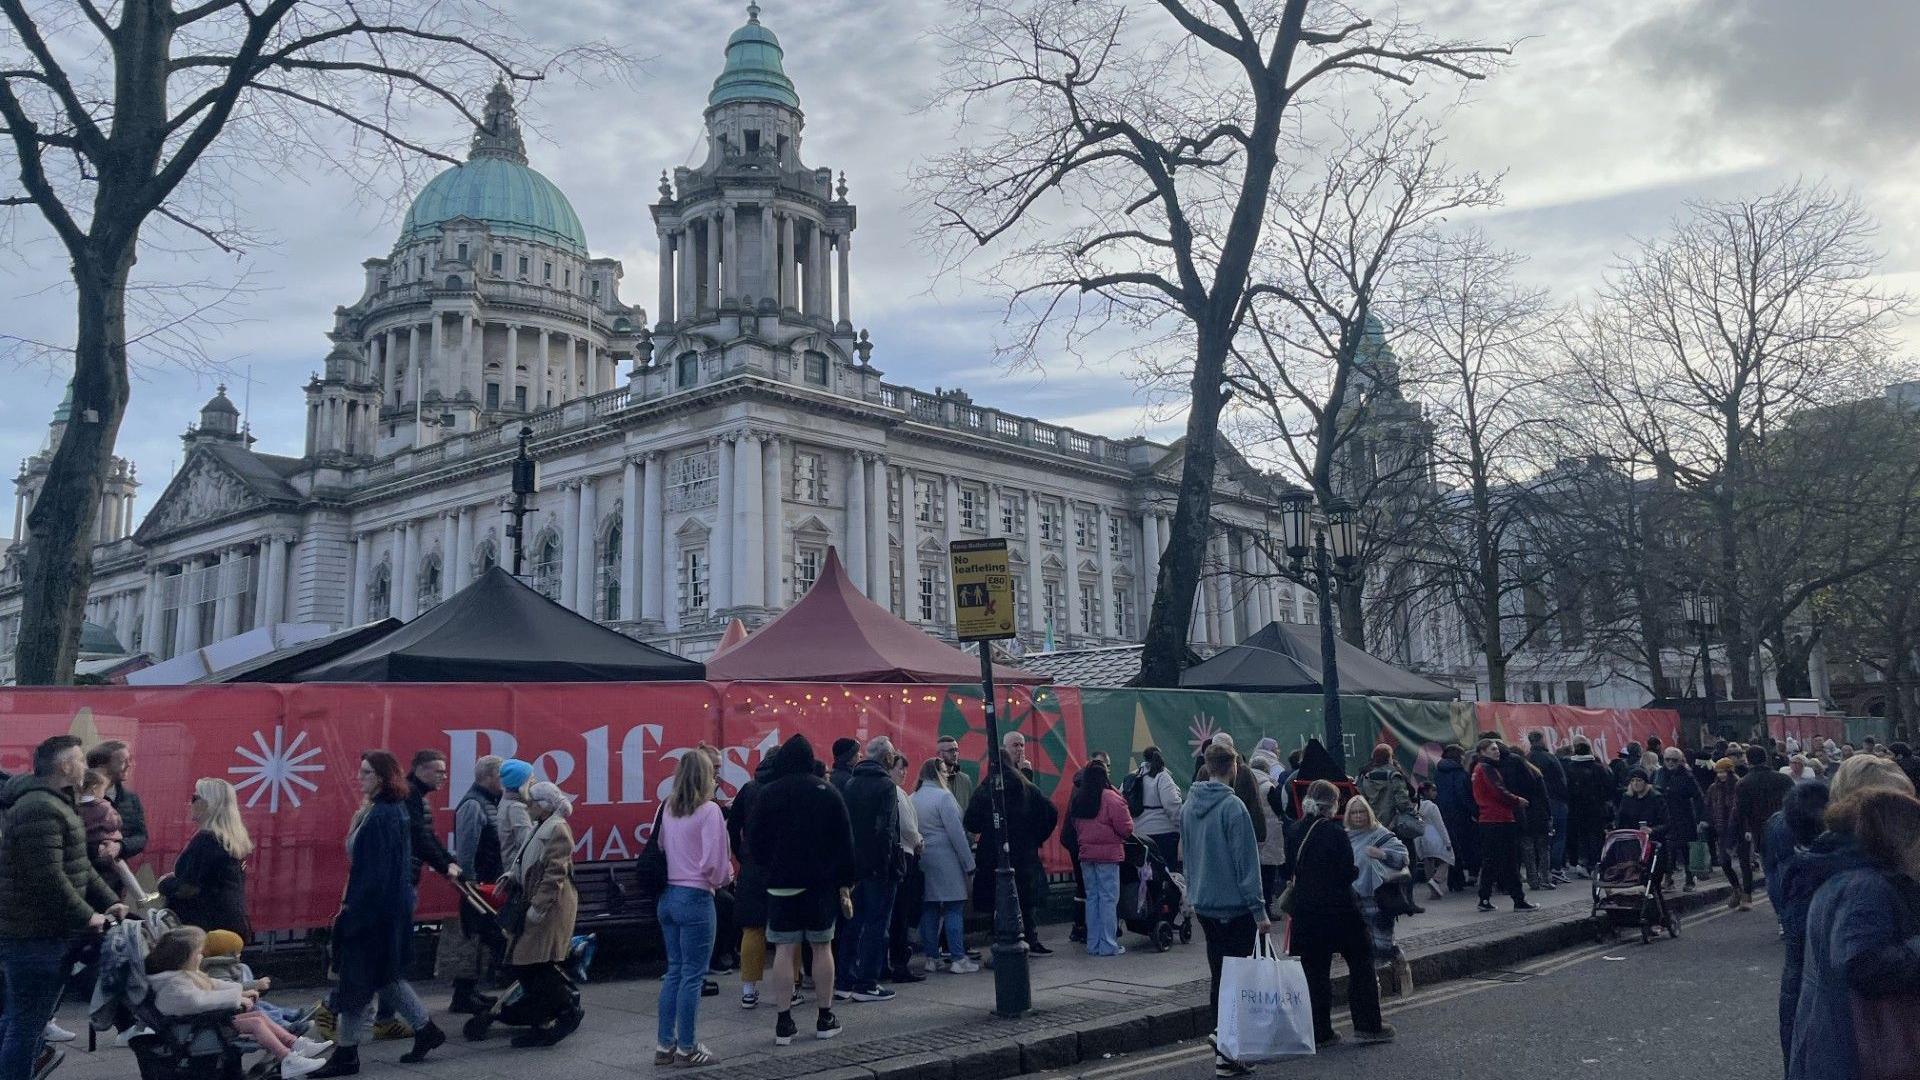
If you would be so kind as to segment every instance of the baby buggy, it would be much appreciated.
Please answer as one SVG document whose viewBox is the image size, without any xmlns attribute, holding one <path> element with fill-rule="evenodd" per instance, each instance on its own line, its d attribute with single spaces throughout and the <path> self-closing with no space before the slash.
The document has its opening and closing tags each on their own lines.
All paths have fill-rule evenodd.
<svg viewBox="0 0 1920 1080">
<path fill-rule="evenodd" d="M 99 974 L 91 1001 L 90 1026 L 97 1031 L 145 1028 L 146 1032 L 129 1040 L 141 1080 L 242 1080 L 241 1057 L 260 1048 L 251 1040 L 239 1035 L 232 1027 L 232 1009 L 184 1017 L 166 1016 L 155 1006 L 145 967 L 149 949 L 164 932 L 180 924 L 169 911 L 153 911 L 140 918 L 123 920 L 110 925 L 100 945 Z"/>
<path fill-rule="evenodd" d="M 464 1037 L 471 1042 L 487 1039 L 494 1024 L 533 1029 L 553 1021 L 543 1034 L 547 1045 L 556 1042 L 575 1031 L 584 1015 L 578 986 L 584 983 L 596 949 L 596 935 L 581 934 L 571 937 L 566 961 L 561 966 L 561 974 L 566 982 L 568 1005 L 558 1016 L 533 1014 L 532 1006 L 523 987 L 517 981 L 505 991 L 494 1005 L 470 1018 L 463 1026 Z M 502 955 L 507 944 L 507 937 L 500 925 L 497 911 L 482 891 L 464 880 L 457 882 L 467 906 L 467 916 L 477 920 L 476 930 L 495 950 L 496 955 Z"/>
<path fill-rule="evenodd" d="M 1125 856 L 1120 867 L 1120 885 L 1117 909 L 1120 921 L 1130 931 L 1148 937 L 1158 950 L 1164 952 L 1170 949 L 1177 933 L 1181 943 L 1191 942 L 1193 918 L 1185 912 L 1184 879 L 1166 865 L 1155 845 L 1136 835 L 1125 840 Z"/>
<path fill-rule="evenodd" d="M 1604 838 L 1592 884 L 1594 917 L 1603 918 L 1606 935 L 1617 936 L 1622 928 L 1638 927 L 1643 943 L 1650 943 L 1663 927 L 1670 937 L 1679 937 L 1679 920 L 1672 912 L 1664 894 L 1660 871 L 1665 845 L 1650 829 L 1613 829 Z"/>
</svg>

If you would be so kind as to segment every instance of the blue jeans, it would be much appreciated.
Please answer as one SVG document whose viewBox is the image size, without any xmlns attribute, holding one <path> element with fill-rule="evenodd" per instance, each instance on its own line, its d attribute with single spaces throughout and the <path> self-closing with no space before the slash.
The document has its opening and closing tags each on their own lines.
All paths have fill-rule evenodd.
<svg viewBox="0 0 1920 1080">
<path fill-rule="evenodd" d="M 382 1014 L 391 1013 L 406 1021 L 417 1032 L 431 1021 L 431 1015 L 409 984 L 404 979 L 391 982 L 377 989 L 372 998 L 356 1006 L 350 1005 L 363 991 L 358 988 L 342 988 L 336 996 L 339 1020 L 336 1042 L 341 1047 L 357 1046 L 362 1040 L 366 1031 L 376 1020 L 376 1001 Z"/>
<path fill-rule="evenodd" d="M 0 1080 L 30 1080 L 35 1060 L 42 1049 L 44 1029 L 55 1013 L 64 987 L 69 942 L 65 939 L 8 940 L 0 944 L 0 967 L 5 973 L 5 1010 L 0 1012 Z"/>
<path fill-rule="evenodd" d="M 885 966 L 889 931 L 897 882 L 890 878 L 868 878 L 857 882 L 852 894 L 854 913 L 849 925 L 845 953 L 836 959 L 850 958 L 852 970 L 840 979 L 848 990 L 868 990 L 877 986 Z"/>
<path fill-rule="evenodd" d="M 923 951 L 929 961 L 941 959 L 940 934 L 944 927 L 946 941 L 946 956 L 951 959 L 961 959 L 965 957 L 963 914 L 963 901 L 933 902 L 924 902 L 920 923 L 920 938 Z"/>
<path fill-rule="evenodd" d="M 1550 801 L 1550 813 L 1553 831 L 1550 852 L 1551 869 L 1558 870 L 1565 867 L 1568 835 L 1569 805 L 1565 801 Z"/>
<path fill-rule="evenodd" d="M 658 1009 L 657 1046 L 691 1050 L 697 1045 L 696 1021 L 703 981 L 710 962 L 716 931 L 716 917 L 712 892 L 685 886 L 668 886 L 658 900 L 657 911 L 667 957 L 667 968 L 660 991 Z"/>
<path fill-rule="evenodd" d="M 1082 869 L 1086 887 L 1087 951 L 1090 955 L 1101 956 L 1117 955 L 1119 951 L 1117 939 L 1117 904 L 1119 889 L 1119 867 L 1118 863 L 1088 862 L 1082 861 Z"/>
</svg>

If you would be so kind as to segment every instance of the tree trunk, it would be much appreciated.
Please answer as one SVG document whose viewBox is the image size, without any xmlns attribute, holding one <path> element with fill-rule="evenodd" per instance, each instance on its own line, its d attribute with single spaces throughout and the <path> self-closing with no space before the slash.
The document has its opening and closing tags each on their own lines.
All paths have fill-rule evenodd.
<svg viewBox="0 0 1920 1080">
<path fill-rule="evenodd" d="M 1177 688 L 1187 647 L 1195 594 L 1207 546 L 1213 481 L 1216 466 L 1218 421 L 1225 401 L 1222 382 L 1228 342 L 1225 333 L 1202 324 L 1198 332 L 1195 367 L 1190 386 L 1190 403 L 1178 500 L 1171 522 L 1169 541 L 1161 563 L 1142 655 L 1141 686 Z"/>
<path fill-rule="evenodd" d="M 23 605 L 15 658 L 16 681 L 21 685 L 71 685 L 91 576 L 94 527 L 105 474 L 129 396 L 126 356 L 125 292 L 132 260 L 130 243 L 122 253 L 74 264 L 78 311 L 72 415 L 51 458 L 47 479 L 29 515 L 22 584 Z"/>
</svg>

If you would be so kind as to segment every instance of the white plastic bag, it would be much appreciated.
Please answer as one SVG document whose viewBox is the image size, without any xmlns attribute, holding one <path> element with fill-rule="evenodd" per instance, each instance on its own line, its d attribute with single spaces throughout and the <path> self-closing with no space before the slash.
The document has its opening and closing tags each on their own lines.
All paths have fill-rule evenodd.
<svg viewBox="0 0 1920 1080">
<path fill-rule="evenodd" d="M 1235 1061 L 1248 1064 L 1315 1052 L 1311 1003 L 1303 968 L 1296 957 L 1275 955 L 1268 934 L 1260 934 L 1253 957 L 1228 957 L 1223 960 L 1216 1037 L 1218 1052 Z"/>
</svg>

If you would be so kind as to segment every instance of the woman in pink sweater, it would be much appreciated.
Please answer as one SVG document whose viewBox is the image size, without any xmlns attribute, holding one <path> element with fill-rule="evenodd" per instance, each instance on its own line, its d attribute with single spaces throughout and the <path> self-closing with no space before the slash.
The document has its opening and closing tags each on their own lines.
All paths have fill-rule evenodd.
<svg viewBox="0 0 1920 1080">
<path fill-rule="evenodd" d="M 713 761 L 702 752 L 687 752 L 680 758 L 670 797 L 656 822 L 668 869 L 668 885 L 658 900 L 657 910 L 668 963 L 659 998 L 655 1064 L 708 1065 L 718 1060 L 696 1037 L 697 1009 L 716 934 L 714 891 L 734 879 L 724 818 L 713 798 L 716 785 Z"/>
<path fill-rule="evenodd" d="M 1133 820 L 1123 797 L 1112 788 L 1106 764 L 1096 759 L 1087 765 L 1068 805 L 1086 888 L 1087 953 L 1096 956 L 1115 956 L 1126 951 L 1117 942 L 1117 903 L 1119 892 L 1119 865 L 1125 857 L 1124 840 L 1133 834 Z"/>
</svg>

